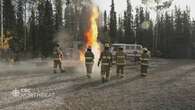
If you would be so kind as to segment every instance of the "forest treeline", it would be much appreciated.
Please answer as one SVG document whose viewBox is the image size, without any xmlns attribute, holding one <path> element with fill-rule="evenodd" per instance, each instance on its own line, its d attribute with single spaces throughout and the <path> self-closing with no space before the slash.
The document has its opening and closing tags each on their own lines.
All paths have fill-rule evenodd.
<svg viewBox="0 0 195 110">
<path fill-rule="evenodd" d="M 102 42 L 110 41 L 113 43 L 136 43 L 141 44 L 149 49 L 154 53 L 159 53 L 162 57 L 175 58 L 193 58 L 195 55 L 194 48 L 195 50 L 195 22 L 190 14 L 190 8 L 187 6 L 185 10 L 179 9 L 181 8 L 175 6 L 174 10 L 166 10 L 158 14 L 157 21 L 152 17 L 150 11 L 147 7 L 137 7 L 134 9 L 130 1 L 131 0 L 127 0 L 127 8 L 123 14 L 120 13 L 116 13 L 115 7 L 114 0 L 113 0 L 109 11 L 105 11 L 100 13 L 99 28 L 99 40 Z M 55 41 L 56 33 L 63 31 L 68 33 L 72 37 L 74 41 L 84 41 L 83 37 L 88 23 L 89 8 L 90 0 L 22 0 L 3 0 L 3 4 L 4 26 L 4 33 L 10 32 L 13 38 L 10 43 L 11 49 L 13 51 L 16 53 L 23 52 L 29 52 L 36 56 L 40 55 L 47 56 L 51 55 L 52 50 L 56 43 Z"/>
</svg>

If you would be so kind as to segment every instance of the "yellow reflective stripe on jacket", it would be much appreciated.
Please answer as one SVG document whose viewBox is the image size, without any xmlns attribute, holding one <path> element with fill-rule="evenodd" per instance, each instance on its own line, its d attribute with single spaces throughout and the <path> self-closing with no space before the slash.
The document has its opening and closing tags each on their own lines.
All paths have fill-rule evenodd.
<svg viewBox="0 0 195 110">
<path fill-rule="evenodd" d="M 61 58 L 54 58 L 54 60 L 61 60 Z"/>
<path fill-rule="evenodd" d="M 111 57 L 109 56 L 106 58 L 111 59 Z"/>
<path fill-rule="evenodd" d="M 116 63 L 115 59 L 114 61 L 111 62 L 115 64 L 116 64 Z"/>
<path fill-rule="evenodd" d="M 109 63 L 102 63 L 102 65 L 109 65 Z"/>
<path fill-rule="evenodd" d="M 107 57 L 105 56 L 103 56 L 102 59 L 107 59 Z"/>
<path fill-rule="evenodd" d="M 117 65 L 126 65 L 126 63 L 117 63 Z"/>
<path fill-rule="evenodd" d="M 106 59 L 111 59 L 111 57 L 109 56 L 104 56 L 101 58 Z"/>
<path fill-rule="evenodd" d="M 117 56 L 117 58 L 125 58 L 125 56 Z"/>
<path fill-rule="evenodd" d="M 148 66 L 150 64 L 146 63 L 141 63 L 141 65 Z"/>
<path fill-rule="evenodd" d="M 140 60 L 145 61 L 149 61 L 151 59 L 144 58 L 140 58 Z"/>
<path fill-rule="evenodd" d="M 87 62 L 84 64 L 94 64 L 94 62 Z"/>
<path fill-rule="evenodd" d="M 90 60 L 94 59 L 92 58 L 94 57 L 85 57 L 85 59 Z"/>
</svg>

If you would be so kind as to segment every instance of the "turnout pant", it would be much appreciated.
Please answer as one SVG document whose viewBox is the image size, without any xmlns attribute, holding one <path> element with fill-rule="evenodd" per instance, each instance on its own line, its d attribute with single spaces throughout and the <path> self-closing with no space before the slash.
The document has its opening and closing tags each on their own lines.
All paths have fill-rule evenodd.
<svg viewBox="0 0 195 110">
<path fill-rule="evenodd" d="M 102 80 L 108 80 L 106 81 L 110 80 L 110 66 L 108 65 L 102 65 L 101 68 L 101 74 Z"/>
<path fill-rule="evenodd" d="M 147 73 L 148 71 L 148 65 L 141 65 L 141 73 Z"/>
<path fill-rule="evenodd" d="M 56 73 L 58 66 L 61 72 L 63 71 L 62 68 L 62 62 L 59 60 L 54 60 L 54 73 L 55 71 Z"/>
<path fill-rule="evenodd" d="M 118 78 L 120 76 L 122 76 L 124 75 L 124 65 L 117 65 L 117 70 L 116 70 Z"/>
<path fill-rule="evenodd" d="M 86 68 L 87 74 L 88 75 L 92 74 L 93 64 L 86 64 Z"/>
</svg>

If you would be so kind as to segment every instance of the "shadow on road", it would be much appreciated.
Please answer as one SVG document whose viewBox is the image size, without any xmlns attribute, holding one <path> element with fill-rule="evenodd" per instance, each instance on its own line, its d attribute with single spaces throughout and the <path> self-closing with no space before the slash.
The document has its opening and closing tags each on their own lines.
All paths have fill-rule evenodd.
<svg viewBox="0 0 195 110">
<path fill-rule="evenodd" d="M 113 82 L 111 82 L 100 87 L 95 88 L 98 89 L 102 89 L 111 88 L 112 86 L 112 88 L 117 86 L 121 86 L 121 85 L 135 81 L 139 79 L 144 78 L 139 75 L 137 75 L 129 79 L 121 80 Z"/>
<path fill-rule="evenodd" d="M 169 85 L 175 82 L 183 80 L 181 79 L 185 77 L 189 74 L 195 72 L 195 68 L 193 68 L 189 70 L 176 75 L 174 77 L 170 78 L 167 80 L 159 84 L 162 86 L 167 85 Z"/>
<path fill-rule="evenodd" d="M 27 98 L 29 99 L 24 99 L 16 101 L 9 103 L 8 103 L 4 105 L 0 105 L 0 109 L 3 110 L 5 109 L 3 108 L 11 107 L 16 107 L 16 106 L 24 103 L 28 103 L 34 101 L 41 101 L 46 99 L 48 98 L 35 98 L 37 99 L 33 98 Z M 15 108 L 15 109 L 16 109 L 17 108 Z"/>
</svg>

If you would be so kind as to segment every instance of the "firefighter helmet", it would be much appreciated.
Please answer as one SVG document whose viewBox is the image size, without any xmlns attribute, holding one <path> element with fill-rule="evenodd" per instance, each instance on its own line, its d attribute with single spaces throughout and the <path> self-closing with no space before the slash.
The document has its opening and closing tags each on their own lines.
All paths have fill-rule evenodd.
<svg viewBox="0 0 195 110">
<path fill-rule="evenodd" d="M 148 52 L 148 49 L 147 48 L 143 48 L 143 52 Z"/>
<path fill-rule="evenodd" d="M 91 51 L 92 49 L 92 47 L 90 46 L 88 46 L 87 51 Z"/>
<path fill-rule="evenodd" d="M 11 36 L 11 32 L 7 31 L 6 30 L 6 35 L 7 37 Z"/>
<path fill-rule="evenodd" d="M 118 49 L 122 51 L 123 49 L 124 48 L 120 46 Z"/>
<path fill-rule="evenodd" d="M 89 46 L 88 45 L 88 49 L 91 49 L 93 47 Z"/>
<path fill-rule="evenodd" d="M 60 47 L 60 46 L 57 42 L 56 47 Z"/>
<path fill-rule="evenodd" d="M 105 43 L 104 47 L 105 45 L 105 48 L 109 48 L 110 46 L 110 44 L 109 43 Z"/>
</svg>

